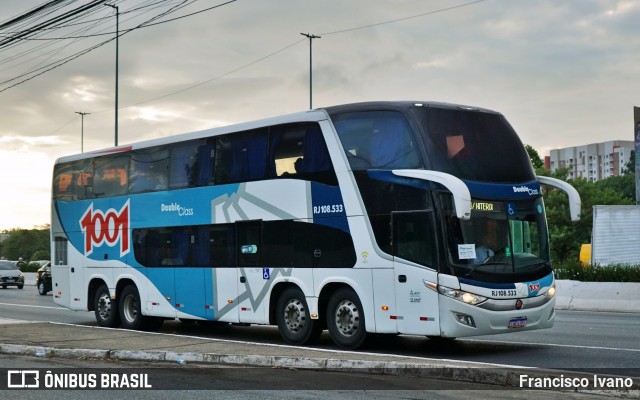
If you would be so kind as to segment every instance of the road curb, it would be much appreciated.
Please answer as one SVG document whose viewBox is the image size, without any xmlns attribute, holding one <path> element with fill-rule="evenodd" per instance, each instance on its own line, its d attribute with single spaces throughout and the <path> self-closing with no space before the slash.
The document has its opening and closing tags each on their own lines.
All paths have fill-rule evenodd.
<svg viewBox="0 0 640 400">
<path fill-rule="evenodd" d="M 4 354 L 23 355 L 49 358 L 53 357 L 70 358 L 93 358 L 128 361 L 158 361 L 175 362 L 181 365 L 191 362 L 223 365 L 318 370 L 341 372 L 354 372 L 381 375 L 451 380 L 516 388 L 520 387 L 521 375 L 525 374 L 529 377 L 542 378 L 556 378 L 560 376 L 593 377 L 588 374 L 565 371 L 518 367 L 510 367 L 451 361 L 440 363 L 423 363 L 392 361 L 349 360 L 278 356 L 248 355 L 162 351 L 139 351 L 59 348 L 38 346 L 9 344 L 0 344 L 0 353 Z M 636 384 L 631 390 L 599 390 L 574 388 L 570 389 L 555 389 L 562 392 L 580 392 L 605 396 L 640 399 L 640 385 Z"/>
</svg>

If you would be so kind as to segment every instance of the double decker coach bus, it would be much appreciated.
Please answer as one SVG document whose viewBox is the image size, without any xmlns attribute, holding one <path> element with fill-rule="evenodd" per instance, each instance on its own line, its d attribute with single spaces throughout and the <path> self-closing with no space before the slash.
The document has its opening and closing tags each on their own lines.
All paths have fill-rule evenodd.
<svg viewBox="0 0 640 400">
<path fill-rule="evenodd" d="M 66 157 L 57 160 L 53 171 L 52 236 L 54 302 L 70 309 L 94 311 L 99 326 L 157 330 L 166 319 L 277 325 L 286 343 L 309 344 L 326 329 L 337 347 L 357 349 L 370 333 L 405 334 L 450 338 L 548 328 L 554 323 L 555 287 L 541 186 L 546 183 L 568 192 L 573 220 L 579 217 L 580 198 L 572 187 L 561 181 L 535 176 L 527 152 L 513 129 L 501 114 L 486 109 L 438 103 L 374 102 L 337 106 Z"/>
</svg>

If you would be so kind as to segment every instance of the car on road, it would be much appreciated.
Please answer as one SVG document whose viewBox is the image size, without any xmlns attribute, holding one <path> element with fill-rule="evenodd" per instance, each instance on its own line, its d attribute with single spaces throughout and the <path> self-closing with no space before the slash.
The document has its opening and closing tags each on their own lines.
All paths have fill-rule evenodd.
<svg viewBox="0 0 640 400">
<path fill-rule="evenodd" d="M 14 263 L 10 262 L 11 261 L 0 260 L 0 285 L 4 290 L 9 286 L 15 286 L 19 289 L 23 289 L 24 285 L 24 276 L 23 274 Z"/>
<path fill-rule="evenodd" d="M 39 295 L 45 295 L 52 290 L 51 265 L 50 261 L 46 263 L 36 271 L 36 285 Z"/>
</svg>

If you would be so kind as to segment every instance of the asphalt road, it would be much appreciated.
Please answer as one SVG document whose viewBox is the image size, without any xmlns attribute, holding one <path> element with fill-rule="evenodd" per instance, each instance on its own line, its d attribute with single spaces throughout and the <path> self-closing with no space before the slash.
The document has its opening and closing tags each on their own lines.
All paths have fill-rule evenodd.
<svg viewBox="0 0 640 400">
<path fill-rule="evenodd" d="M 553 329 L 462 339 L 446 344 L 421 337 L 401 336 L 375 336 L 363 351 L 374 353 L 382 353 L 421 358 L 430 358 L 478 362 L 507 365 L 569 370 L 640 377 L 640 315 L 631 313 L 557 311 L 556 322 Z M 93 326 L 97 325 L 92 312 L 73 312 L 59 307 L 53 303 L 51 294 L 41 297 L 33 286 L 27 286 L 22 290 L 13 288 L 0 291 L 0 317 L 19 320 L 60 322 Z M 276 327 L 255 326 L 245 327 L 227 325 L 213 329 L 194 325 L 186 325 L 176 321 L 166 322 L 161 332 L 182 334 L 207 338 L 227 339 L 251 342 L 283 344 Z M 326 332 L 315 347 L 326 349 L 336 349 Z"/>
<path fill-rule="evenodd" d="M 471 397 L 475 399 L 519 399 L 531 397 L 543 397 L 548 400 L 587 400 L 595 398 L 593 394 L 546 391 L 518 390 L 474 383 L 458 382 L 454 384 L 433 379 L 419 379 L 403 377 L 386 378 L 374 375 L 336 372 L 262 368 L 224 367 L 188 364 L 180 367 L 158 362 L 117 361 L 28 357 L 15 355 L 0 355 L 0 372 L 21 370 L 26 371 L 40 370 L 39 389 L 22 389 L 0 390 L 0 395 L 4 398 L 55 399 L 76 400 L 126 398 L 131 400 L 146 399 L 154 400 L 184 398 L 195 399 L 313 399 L 330 400 L 347 398 L 351 400 L 399 399 L 467 400 Z M 43 389 L 44 382 L 43 375 L 48 371 L 59 376 L 63 374 L 93 374 L 97 376 L 114 372 L 121 374 L 146 374 L 151 388 L 137 390 L 115 389 L 91 389 L 83 390 Z M 321 386 L 328 380 L 342 380 L 357 383 L 358 390 L 326 390 Z M 170 382 L 174 389 L 162 389 L 162 382 Z M 263 389 L 278 386 L 279 390 Z M 381 384 L 385 385 L 385 389 L 380 389 Z"/>
</svg>

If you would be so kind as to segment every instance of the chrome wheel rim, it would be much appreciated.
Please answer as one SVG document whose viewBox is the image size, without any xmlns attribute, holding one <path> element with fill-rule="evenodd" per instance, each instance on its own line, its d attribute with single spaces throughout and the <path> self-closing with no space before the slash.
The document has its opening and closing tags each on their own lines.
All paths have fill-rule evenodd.
<svg viewBox="0 0 640 400">
<path fill-rule="evenodd" d="M 123 311 L 124 317 L 127 321 L 127 322 L 131 323 L 135 321 L 138 315 L 137 301 L 134 295 L 128 295 L 124 300 L 123 307 Z"/>
<path fill-rule="evenodd" d="M 350 300 L 343 300 L 337 305 L 335 316 L 335 321 L 338 331 L 345 336 L 351 336 L 355 334 L 359 327 L 360 319 L 359 311 L 354 302 Z"/>
<path fill-rule="evenodd" d="M 106 320 L 110 317 L 111 313 L 111 297 L 106 293 L 104 293 L 99 296 L 98 301 L 97 307 L 98 313 L 101 319 Z"/>
<path fill-rule="evenodd" d="M 306 311 L 303 304 L 300 300 L 296 299 L 290 299 L 287 303 L 284 308 L 284 321 L 287 328 L 289 330 L 296 333 L 300 332 L 304 327 L 306 320 Z"/>
</svg>

